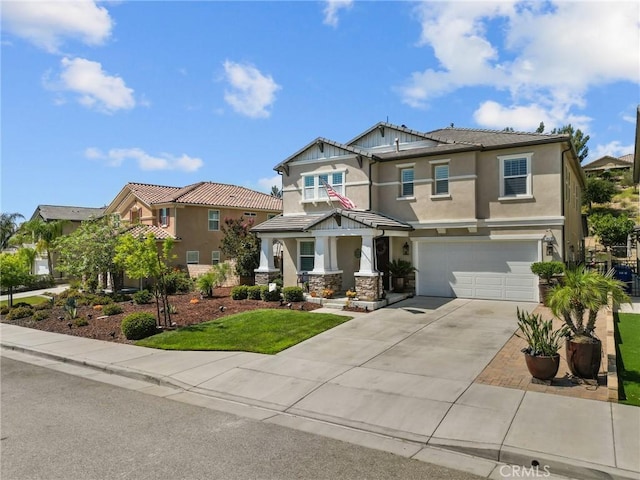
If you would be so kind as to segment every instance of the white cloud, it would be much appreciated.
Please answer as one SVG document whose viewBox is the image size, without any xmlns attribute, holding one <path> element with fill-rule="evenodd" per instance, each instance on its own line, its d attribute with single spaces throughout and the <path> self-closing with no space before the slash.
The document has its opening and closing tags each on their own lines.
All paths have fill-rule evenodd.
<svg viewBox="0 0 640 480">
<path fill-rule="evenodd" d="M 99 7 L 93 0 L 75 0 L 71 1 L 51 0 L 47 1 L 27 0 L 2 2 L 2 19 L 3 29 L 15 35 L 26 39 L 37 46 L 55 54 L 63 42 L 64 38 L 78 39 L 88 45 L 101 45 L 109 38 L 113 24 L 108 12 L 104 7 Z"/>
<path fill-rule="evenodd" d="M 85 157 L 91 160 L 97 160 L 104 161 L 108 166 L 117 167 L 121 166 L 125 161 L 130 160 L 137 162 L 139 168 L 146 171 L 157 170 L 176 170 L 190 172 L 194 172 L 203 166 L 204 162 L 199 158 L 195 157 L 191 157 L 185 154 L 178 156 L 164 153 L 157 156 L 153 156 L 138 148 L 112 149 L 105 153 L 94 147 L 90 147 L 85 150 Z"/>
<path fill-rule="evenodd" d="M 484 101 L 474 113 L 474 119 L 478 124 L 488 128 L 499 129 L 510 127 L 520 131 L 535 131 L 542 121 L 545 127 L 545 132 L 570 123 L 577 129 L 586 130 L 590 120 L 588 116 L 575 115 L 562 108 L 557 108 L 552 105 L 544 105 L 533 103 L 526 105 L 514 105 L 506 107 L 494 101 Z"/>
<path fill-rule="evenodd" d="M 634 152 L 634 144 L 624 145 L 617 141 L 613 141 L 609 143 L 604 145 L 598 145 L 594 148 L 589 148 L 589 160 L 587 161 L 592 161 L 601 157 L 607 155 L 614 157 L 620 157 L 624 155 L 629 154 Z"/>
<path fill-rule="evenodd" d="M 258 69 L 251 65 L 232 62 L 227 60 L 223 64 L 225 71 L 225 78 L 232 90 L 225 91 L 224 100 L 237 112 L 252 118 L 262 118 L 269 117 L 271 113 L 268 109 L 275 101 L 275 93 L 282 88 L 269 75 L 265 76 Z"/>
<path fill-rule="evenodd" d="M 353 0 L 327 0 L 324 9 L 323 8 L 324 18 L 323 23 L 327 25 L 331 26 L 335 28 L 338 26 L 338 12 L 341 10 L 347 10 L 351 8 L 353 4 Z"/>
<path fill-rule="evenodd" d="M 61 92 L 70 92 L 77 95 L 77 101 L 85 107 L 108 113 L 123 109 L 132 109 L 136 104 L 133 94 L 133 89 L 129 88 L 121 77 L 109 75 L 104 72 L 100 63 L 80 58 L 69 59 L 65 57 L 61 61 L 62 69 L 58 79 L 53 81 L 45 80 L 45 84 L 48 88 Z"/>
<path fill-rule="evenodd" d="M 282 178 L 280 175 L 276 175 L 268 178 L 262 178 L 258 180 L 258 184 L 260 189 L 265 192 L 271 193 L 272 187 L 277 186 L 280 190 L 282 187 Z"/>
<path fill-rule="evenodd" d="M 466 87 L 491 87 L 509 93 L 508 106 L 485 101 L 476 112 L 477 121 L 486 121 L 486 126 L 526 124 L 533 122 L 526 116 L 539 115 L 534 126 L 546 118 L 552 124 L 578 123 L 588 124 L 589 118 L 570 113 L 586 106 L 586 94 L 590 87 L 619 81 L 640 82 L 640 67 L 638 7 L 635 2 L 524 2 L 506 0 L 491 2 L 431 2 L 422 4 L 415 10 L 423 28 L 418 45 L 431 47 L 439 66 L 412 73 L 406 83 L 397 89 L 404 103 L 419 108 L 427 106 L 430 100 Z M 492 28 L 489 36 L 489 21 Z"/>
</svg>

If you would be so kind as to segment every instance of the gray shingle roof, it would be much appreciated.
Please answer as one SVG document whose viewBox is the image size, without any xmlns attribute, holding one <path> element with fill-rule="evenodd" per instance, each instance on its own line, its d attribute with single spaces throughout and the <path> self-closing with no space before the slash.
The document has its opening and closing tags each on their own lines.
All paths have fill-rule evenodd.
<svg viewBox="0 0 640 480">
<path fill-rule="evenodd" d="M 45 221 L 61 220 L 78 221 L 83 221 L 88 220 L 91 218 L 98 218 L 104 214 L 105 208 L 82 207 L 70 206 L 40 205 L 39 204 L 31 218 L 33 219 L 39 216 Z"/>
<path fill-rule="evenodd" d="M 545 142 L 562 140 L 570 138 L 565 134 L 550 134 L 523 132 L 514 132 L 491 130 L 449 127 L 432 131 L 426 133 L 426 136 L 436 141 L 447 143 L 462 143 L 487 147 L 536 142 L 546 143 Z"/>
<path fill-rule="evenodd" d="M 413 227 L 406 223 L 388 216 L 376 212 L 368 211 L 334 209 L 322 215 L 290 215 L 286 216 L 280 215 L 255 226 L 251 230 L 258 233 L 263 232 L 303 232 L 309 230 L 326 219 L 336 214 L 355 221 L 371 228 L 394 230 L 413 230 Z"/>
</svg>

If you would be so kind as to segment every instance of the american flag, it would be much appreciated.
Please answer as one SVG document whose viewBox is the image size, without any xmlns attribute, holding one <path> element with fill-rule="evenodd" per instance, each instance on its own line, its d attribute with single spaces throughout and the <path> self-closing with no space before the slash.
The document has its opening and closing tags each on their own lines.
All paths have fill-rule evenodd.
<svg viewBox="0 0 640 480">
<path fill-rule="evenodd" d="M 325 188 L 329 197 L 330 198 L 338 200 L 344 209 L 353 209 L 357 206 L 347 197 L 340 194 L 327 183 L 324 179 L 320 178 L 321 183 Z"/>
</svg>

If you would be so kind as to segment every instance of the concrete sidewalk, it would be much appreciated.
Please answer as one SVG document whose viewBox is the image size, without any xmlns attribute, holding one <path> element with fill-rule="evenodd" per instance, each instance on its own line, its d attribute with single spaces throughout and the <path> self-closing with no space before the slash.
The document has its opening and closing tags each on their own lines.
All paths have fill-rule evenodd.
<svg viewBox="0 0 640 480">
<path fill-rule="evenodd" d="M 640 471 L 640 408 L 472 383 L 515 330 L 515 303 L 454 299 L 414 298 L 356 318 L 274 356 L 239 352 L 188 352 L 164 351 L 64 335 L 0 324 L 2 354 L 13 358 L 36 354 L 41 364 L 85 372 L 77 366 L 93 367 L 88 377 L 113 383 L 115 373 L 136 389 L 180 401 L 218 409 L 466 471 L 490 478 L 517 478 L 508 465 L 539 466 L 539 475 L 546 473 L 545 466 L 555 475 L 586 479 L 614 478 L 639 479 Z M 534 306 L 525 304 L 519 307 L 532 310 Z"/>
</svg>

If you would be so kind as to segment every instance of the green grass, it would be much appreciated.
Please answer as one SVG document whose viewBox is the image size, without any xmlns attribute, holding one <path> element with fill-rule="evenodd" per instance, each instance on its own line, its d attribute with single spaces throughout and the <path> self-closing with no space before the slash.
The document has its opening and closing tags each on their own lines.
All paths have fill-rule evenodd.
<svg viewBox="0 0 640 480">
<path fill-rule="evenodd" d="M 270 354 L 274 354 L 349 320 L 351 317 L 329 314 L 287 310 L 265 309 L 246 312 L 199 324 L 164 332 L 136 342 L 136 345 L 169 350 L 208 350 L 241 351 Z"/>
<path fill-rule="evenodd" d="M 40 296 L 32 296 L 21 298 L 17 298 L 14 296 L 13 300 L 13 304 L 20 303 L 27 303 L 31 305 L 35 305 L 43 303 L 50 301 L 48 298 Z M 0 306 L 4 306 L 8 305 L 8 301 L 4 300 L 0 302 Z"/>
<path fill-rule="evenodd" d="M 625 314 L 621 313 L 617 315 L 616 329 L 617 361 L 619 384 L 620 402 L 631 405 L 640 406 L 640 314 Z"/>
</svg>

